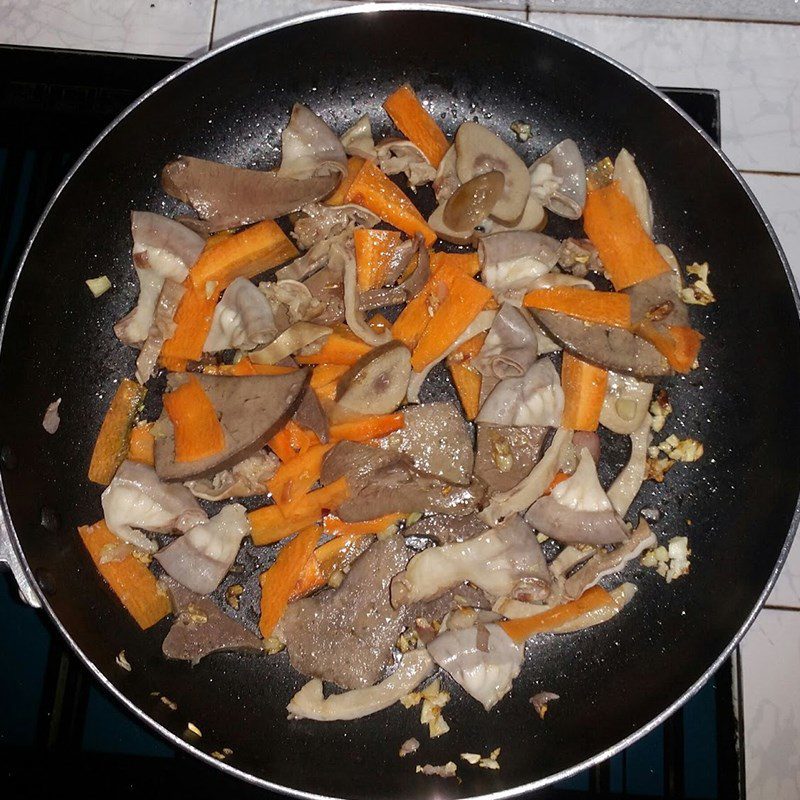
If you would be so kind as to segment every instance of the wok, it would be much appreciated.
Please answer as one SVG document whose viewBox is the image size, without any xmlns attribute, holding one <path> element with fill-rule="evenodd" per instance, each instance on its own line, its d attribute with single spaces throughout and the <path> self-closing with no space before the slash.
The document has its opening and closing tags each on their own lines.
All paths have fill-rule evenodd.
<svg viewBox="0 0 800 800">
<path fill-rule="evenodd" d="M 31 602 L 42 606 L 93 674 L 144 720 L 172 742 L 246 780 L 299 796 L 370 798 L 508 796 L 552 782 L 607 757 L 646 733 L 695 692 L 726 656 L 752 620 L 776 578 L 798 519 L 800 420 L 796 413 L 800 343 L 796 291 L 784 257 L 760 208 L 727 159 L 681 111 L 641 79 L 601 55 L 575 42 L 533 26 L 460 10 L 385 6 L 320 14 L 260 31 L 178 70 L 123 113 L 88 150 L 56 193 L 26 250 L 6 312 L 0 352 L 3 556 Z M 509 124 L 519 119 L 532 122 L 533 137 L 515 145 L 527 163 L 565 136 L 575 138 L 588 162 L 626 146 L 635 154 L 651 190 L 657 218 L 656 238 L 672 245 L 682 263 L 709 260 L 717 303 L 692 315 L 706 337 L 699 371 L 669 381 L 676 432 L 702 440 L 706 455 L 698 464 L 675 467 L 661 487 L 648 482 L 635 507 L 657 507 L 664 513 L 656 528 L 662 536 L 690 535 L 692 574 L 668 585 L 650 569 L 630 568 L 640 593 L 621 616 L 598 629 L 531 642 L 526 666 L 510 694 L 488 714 L 457 690 L 445 713 L 451 732 L 430 742 L 414 711 L 399 707 L 349 724 L 286 720 L 285 704 L 305 679 L 290 668 L 285 655 L 268 658 L 218 653 L 194 667 L 164 660 L 159 647 L 170 622 L 141 633 L 99 578 L 74 529 L 100 517 L 99 490 L 85 478 L 92 445 L 111 394 L 120 377 L 133 374 L 134 353 L 116 341 L 111 325 L 133 305 L 136 291 L 130 269 L 129 211 L 139 208 L 173 214 L 178 208 L 159 188 L 157 176 L 164 163 L 181 153 L 262 168 L 273 165 L 292 102 L 305 102 L 340 132 L 367 110 L 381 135 L 390 130 L 378 104 L 403 80 L 414 85 L 449 135 L 465 118 L 484 122 L 510 140 Z M 459 752 L 483 752 L 502 747 L 500 772 L 473 768 L 458 760 Z M 416 775 L 414 763 L 439 764 L 457 760 L 461 782 Z M 562 696 L 542 723 L 527 699 L 543 689 Z M 42 430 L 42 412 L 60 395 L 62 424 L 54 437 Z M 254 624 L 259 594 L 252 580 L 245 590 L 238 618 Z M 94 301 L 82 280 L 106 272 L 116 289 Z M 270 558 L 250 547 L 238 559 L 251 575 Z M 424 742 L 418 756 L 399 759 L 397 747 L 411 735 Z M 625 460 L 624 444 L 609 445 L 610 473 Z M 432 382 L 428 397 L 451 392 L 442 376 Z M 129 674 L 114 663 L 123 648 L 133 668 Z M 234 752 L 223 764 L 208 755 L 225 747 Z M 188 721 L 202 729 L 202 739 L 185 733 Z M 164 694 L 178 705 L 172 712 L 153 692 Z"/>
</svg>

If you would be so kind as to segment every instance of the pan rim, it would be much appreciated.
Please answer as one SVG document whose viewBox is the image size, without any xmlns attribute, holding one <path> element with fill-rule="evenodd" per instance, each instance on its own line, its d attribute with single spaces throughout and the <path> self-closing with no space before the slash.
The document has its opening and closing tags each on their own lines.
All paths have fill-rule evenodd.
<svg viewBox="0 0 800 800">
<path fill-rule="evenodd" d="M 800 293 L 784 251 L 766 214 L 747 183 L 718 144 L 678 105 L 643 77 L 601 51 L 569 36 L 536 23 L 507 17 L 486 10 L 439 4 L 421 5 L 409 2 L 367 2 L 295 16 L 251 30 L 179 67 L 149 89 L 117 115 L 97 136 L 77 160 L 52 195 L 29 237 L 12 279 L 0 322 L 0 352 L 17 285 L 28 257 L 43 224 L 65 187 L 102 140 L 134 110 L 171 81 L 219 54 L 262 36 L 288 28 L 331 18 L 393 11 L 447 14 L 485 19 L 528 29 L 553 37 L 603 60 L 648 90 L 683 118 L 705 142 L 733 176 L 757 212 L 781 261 L 794 302 L 795 311 L 800 321 Z M 164 727 L 123 694 L 84 653 L 63 625 L 40 588 L 27 562 L 16 534 L 7 502 L 3 478 L 0 473 L 0 527 L 4 527 L 26 578 L 56 628 L 80 660 L 99 683 L 140 720 L 173 745 L 232 776 L 263 788 L 306 800 L 337 800 L 331 796 L 308 792 L 272 782 L 214 758 Z M 798 496 L 790 525 L 779 556 L 761 595 L 730 642 L 702 674 L 674 701 L 642 727 L 618 742 L 573 766 L 529 783 L 487 794 L 468 796 L 472 800 L 503 800 L 545 787 L 572 776 L 613 756 L 651 732 L 697 693 L 733 651 L 764 606 L 785 563 L 800 523 L 800 496 Z"/>
</svg>

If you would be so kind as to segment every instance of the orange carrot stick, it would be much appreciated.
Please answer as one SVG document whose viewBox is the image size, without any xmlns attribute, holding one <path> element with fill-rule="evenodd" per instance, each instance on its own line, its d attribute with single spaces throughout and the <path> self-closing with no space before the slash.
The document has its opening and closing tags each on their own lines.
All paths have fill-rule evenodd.
<svg viewBox="0 0 800 800">
<path fill-rule="evenodd" d="M 274 564 L 260 576 L 261 590 L 261 612 L 259 628 L 264 639 L 269 637 L 285 611 L 294 588 L 298 581 L 304 565 L 312 555 L 320 534 L 320 526 L 312 525 L 305 528 L 290 542 L 281 549 Z"/>
<path fill-rule="evenodd" d="M 203 390 L 196 376 L 192 374 L 187 381 L 177 388 L 163 395 L 163 404 L 174 428 L 175 462 L 191 462 L 210 456 L 221 451 L 225 445 L 225 435 L 213 405 Z"/>
<path fill-rule="evenodd" d="M 362 442 L 385 436 L 404 427 L 404 416 L 402 412 L 398 413 L 364 417 L 330 426 L 329 431 L 330 442 L 338 442 L 344 440 Z"/>
<path fill-rule="evenodd" d="M 683 326 L 661 326 L 645 320 L 636 327 L 636 333 L 650 342 L 666 357 L 670 365 L 678 372 L 687 373 L 692 370 L 699 354 L 701 344 L 704 338 L 700 333 L 691 328 Z"/>
<path fill-rule="evenodd" d="M 335 383 L 341 375 L 348 371 L 348 365 L 332 364 L 319 364 L 313 368 L 310 379 L 310 384 L 313 389 L 319 389 L 331 383 Z"/>
<path fill-rule="evenodd" d="M 366 291 L 384 286 L 387 274 L 395 252 L 401 241 L 401 235 L 400 231 L 362 228 L 356 228 L 353 232 L 358 285 L 359 291 Z"/>
<path fill-rule="evenodd" d="M 162 366 L 171 371 L 185 371 L 188 361 L 195 361 L 201 358 L 204 344 L 211 326 L 216 305 L 218 301 L 218 292 L 214 292 L 210 298 L 206 296 L 205 288 L 199 290 L 194 288 L 190 276 L 183 283 L 185 290 L 174 316 L 175 330 L 172 337 L 164 342 L 161 352 L 159 362 Z"/>
<path fill-rule="evenodd" d="M 608 374 L 605 369 L 589 364 L 565 351 L 562 360 L 561 378 L 565 399 L 565 403 L 562 418 L 562 427 L 582 431 L 593 431 L 597 429 L 606 391 Z"/>
<path fill-rule="evenodd" d="M 430 277 L 418 294 L 410 300 L 397 318 L 392 328 L 392 334 L 394 338 L 402 342 L 413 351 L 419 341 L 435 311 L 447 297 L 454 282 L 463 273 L 459 267 L 449 262 L 445 262 Z"/>
<path fill-rule="evenodd" d="M 88 476 L 91 481 L 104 485 L 110 483 L 119 466 L 127 457 L 131 433 L 135 417 L 142 405 L 146 392 L 145 388 L 139 384 L 128 379 L 123 379 L 120 383 L 106 413 L 97 438 L 92 455 L 88 472 Z"/>
<path fill-rule="evenodd" d="M 410 236 L 420 233 L 429 247 L 436 241 L 437 236 L 424 219 L 411 200 L 371 161 L 365 161 L 346 193 L 345 202 L 360 205 L 375 213 L 382 219 Z"/>
<path fill-rule="evenodd" d="M 323 346 L 318 352 L 307 356 L 297 356 L 295 360 L 301 364 L 333 364 L 350 366 L 371 349 L 370 345 L 354 335 L 345 325 L 337 325 L 334 330 L 328 337 Z"/>
<path fill-rule="evenodd" d="M 414 91 L 408 84 L 404 84 L 389 96 L 382 105 L 400 131 L 421 150 L 427 159 L 434 167 L 438 167 L 449 147 L 447 139 L 432 117 L 421 104 Z"/>
<path fill-rule="evenodd" d="M 347 480 L 343 477 L 336 481 L 319 489 L 309 492 L 282 510 L 276 505 L 265 506 L 248 513 L 253 543 L 258 546 L 271 544 L 321 520 L 325 513 L 335 510 L 348 496 Z"/>
<path fill-rule="evenodd" d="M 258 364 L 254 363 L 248 358 L 243 358 L 235 364 L 208 365 L 203 368 L 203 372 L 207 374 L 218 375 L 246 376 L 261 375 L 278 375 L 287 374 L 296 371 L 296 367 L 286 365 Z"/>
<path fill-rule="evenodd" d="M 405 517 L 400 513 L 390 513 L 374 519 L 358 522 L 346 522 L 333 515 L 327 515 L 323 520 L 323 530 L 325 534 L 336 536 L 346 536 L 372 534 L 379 534 Z"/>
<path fill-rule="evenodd" d="M 668 271 L 669 267 L 644 229 L 633 205 L 620 188 L 616 180 L 606 186 L 588 191 L 584 213 L 584 228 L 589 238 L 595 246 L 614 287 L 618 291 Z"/>
<path fill-rule="evenodd" d="M 482 377 L 480 373 L 471 366 L 471 360 L 480 352 L 486 337 L 485 331 L 468 340 L 447 357 L 447 365 L 467 419 L 474 420 L 479 411 Z"/>
<path fill-rule="evenodd" d="M 278 468 L 275 474 L 267 483 L 270 492 L 276 504 L 283 509 L 307 493 L 311 486 L 319 480 L 323 458 L 333 445 L 329 444 L 324 445 L 320 444 L 310 447 L 303 453 L 283 464 Z"/>
<path fill-rule="evenodd" d="M 599 586 L 594 586 L 582 594 L 578 599 L 555 607 L 540 614 L 534 616 L 502 621 L 498 623 L 515 642 L 520 643 L 537 634 L 548 632 L 590 611 L 613 604 L 613 599 L 607 591 Z"/>
<path fill-rule="evenodd" d="M 465 330 L 492 297 L 491 289 L 458 271 L 447 296 L 441 303 L 423 332 L 412 355 L 412 368 L 419 373 L 429 364 L 440 358 Z M 439 277 L 444 267 L 433 278 Z"/>
<path fill-rule="evenodd" d="M 616 327 L 627 328 L 631 327 L 631 308 L 629 295 L 613 292 L 594 291 L 574 287 L 555 287 L 546 289 L 538 289 L 528 292 L 524 298 L 524 306 L 551 311 L 560 312 L 587 322 Z"/>
<path fill-rule="evenodd" d="M 154 466 L 154 437 L 151 431 L 154 423 L 140 423 L 131 429 L 130 443 L 127 458 L 132 461 Z"/>
<path fill-rule="evenodd" d="M 342 571 L 351 563 L 369 546 L 368 535 L 362 534 L 356 534 L 347 536 L 340 536 L 317 547 L 302 569 L 300 577 L 291 594 L 290 601 L 307 595 L 326 585 L 335 571 Z"/>
<path fill-rule="evenodd" d="M 93 525 L 79 527 L 78 532 L 97 569 L 142 630 L 148 628 L 171 612 L 171 604 L 167 594 L 158 584 L 155 577 L 144 564 L 131 555 L 127 555 L 121 560 L 102 563 L 103 556 L 106 549 L 121 544 L 120 540 L 108 528 L 103 519 Z"/>
<path fill-rule="evenodd" d="M 357 156 L 348 157 L 347 164 L 347 172 L 342 178 L 339 184 L 333 193 L 324 202 L 326 205 L 335 206 L 344 204 L 346 195 L 353 181 L 364 163 L 364 159 Z"/>
<path fill-rule="evenodd" d="M 299 454 L 303 453 L 313 446 L 320 444 L 319 440 L 313 432 L 305 429 L 293 420 L 289 420 L 284 427 L 268 441 L 268 445 L 284 463 L 292 460 Z"/>
<path fill-rule="evenodd" d="M 480 270 L 480 265 L 477 252 L 458 253 L 438 252 L 430 252 L 430 269 L 432 273 L 436 272 L 443 264 L 448 264 L 457 267 L 466 274 L 474 278 Z"/>
<path fill-rule="evenodd" d="M 299 255 L 297 248 L 273 220 L 265 220 L 228 237 L 211 249 L 204 249 L 199 258 L 190 271 L 190 278 L 195 288 L 205 293 L 208 282 L 216 283 L 216 288 L 221 291 L 225 288 L 237 277 L 251 278 L 260 273 L 289 261 Z"/>
<path fill-rule="evenodd" d="M 571 475 L 567 473 L 562 471 L 558 471 L 543 494 L 547 495 L 550 494 L 553 489 L 558 485 L 564 481 L 571 477 Z"/>
</svg>

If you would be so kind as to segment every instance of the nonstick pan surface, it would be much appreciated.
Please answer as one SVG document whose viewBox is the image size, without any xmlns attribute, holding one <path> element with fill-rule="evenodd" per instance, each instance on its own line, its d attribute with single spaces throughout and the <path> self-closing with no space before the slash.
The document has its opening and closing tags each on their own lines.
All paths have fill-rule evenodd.
<svg viewBox="0 0 800 800">
<path fill-rule="evenodd" d="M 56 195 L 29 245 L 8 310 L 0 355 L 0 421 L 5 524 L 48 613 L 88 666 L 129 706 L 164 735 L 212 763 L 211 751 L 234 750 L 220 767 L 264 786 L 304 795 L 363 798 L 501 796 L 544 785 L 611 754 L 643 734 L 690 695 L 724 658 L 760 607 L 788 547 L 800 486 L 800 423 L 796 414 L 800 336 L 795 290 L 784 259 L 761 210 L 727 161 L 686 116 L 643 81 L 587 48 L 541 29 L 475 12 L 389 7 L 322 14 L 255 34 L 181 69 L 123 114 L 91 148 Z M 690 536 L 692 574 L 668 585 L 653 572 L 633 565 L 625 574 L 640 590 L 624 614 L 600 628 L 564 637 L 542 637 L 529 645 L 527 663 L 511 693 L 488 714 L 456 688 L 444 714 L 452 731 L 433 741 L 419 722 L 419 710 L 395 707 L 350 724 L 287 721 L 285 705 L 305 680 L 289 667 L 285 654 L 268 658 L 218 653 L 194 667 L 164 660 L 159 649 L 170 622 L 141 633 L 98 577 L 74 529 L 100 517 L 99 488 L 86 481 L 87 463 L 102 416 L 119 378 L 133 374 L 134 353 L 114 339 L 111 325 L 136 302 L 130 259 L 129 212 L 137 208 L 172 214 L 179 208 L 158 186 L 160 167 L 180 153 L 264 169 L 275 164 L 291 104 L 303 101 L 340 132 L 368 111 L 379 136 L 391 131 L 380 101 L 403 80 L 415 86 L 449 136 L 463 119 L 484 122 L 511 142 L 510 123 L 524 119 L 533 125 L 532 139 L 514 145 L 527 163 L 566 136 L 576 139 L 588 163 L 625 147 L 634 153 L 650 188 L 656 212 L 656 239 L 672 246 L 682 264 L 709 260 L 717 304 L 691 313 L 706 338 L 698 371 L 667 382 L 675 412 L 665 431 L 702 440 L 706 455 L 699 464 L 675 466 L 661 487 L 648 482 L 634 506 L 660 509 L 659 537 Z M 457 761 L 460 781 L 417 776 L 415 764 Z M 472 768 L 457 757 L 462 752 L 486 753 L 501 746 L 500 771 Z M 254 577 L 247 585 L 238 618 L 255 626 L 259 596 Z M 60 395 L 62 427 L 51 437 L 40 426 L 45 407 Z M 542 722 L 527 698 L 544 689 L 562 696 Z M 246 547 L 238 559 L 248 576 L 270 563 L 270 554 Z M 82 281 L 105 272 L 116 289 L 94 301 Z M 607 481 L 627 456 L 619 436 L 608 448 Z M 397 748 L 412 735 L 423 743 L 418 755 L 400 760 Z M 453 395 L 441 373 L 431 382 L 426 399 Z M 114 663 L 123 648 L 133 668 L 129 674 Z M 201 728 L 202 739 L 185 734 L 188 721 Z M 166 696 L 178 706 L 172 711 L 154 693 Z M 556 236 L 578 229 L 553 225 Z M 231 574 L 218 593 L 241 579 Z"/>
</svg>

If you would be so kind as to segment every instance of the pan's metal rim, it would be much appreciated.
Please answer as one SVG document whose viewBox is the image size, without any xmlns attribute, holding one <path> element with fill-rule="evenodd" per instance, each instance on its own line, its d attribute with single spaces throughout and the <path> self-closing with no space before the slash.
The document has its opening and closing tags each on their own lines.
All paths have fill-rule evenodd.
<svg viewBox="0 0 800 800">
<path fill-rule="evenodd" d="M 15 290 L 29 253 L 41 227 L 64 188 L 96 147 L 125 117 L 161 88 L 196 65 L 250 40 L 286 28 L 335 17 L 387 11 L 407 11 L 450 14 L 483 18 L 533 30 L 552 36 L 600 58 L 633 79 L 654 94 L 687 122 L 731 172 L 757 211 L 781 260 L 793 296 L 795 308 L 800 319 L 800 295 L 783 249 L 764 211 L 748 185 L 723 151 L 687 113 L 654 86 L 636 73 L 602 52 L 571 37 L 538 24 L 506 17 L 485 10 L 449 5 L 430 4 L 422 5 L 404 2 L 370 2 L 291 17 L 249 32 L 183 65 L 157 83 L 125 109 L 101 132 L 75 163 L 54 193 L 31 234 L 13 278 L 0 324 L 0 350 L 2 345 Z M 776 564 L 763 591 L 749 615 L 731 641 L 692 686 L 644 726 L 610 747 L 571 767 L 536 781 L 490 794 L 472 796 L 472 800 L 505 800 L 570 777 L 613 756 L 650 732 L 697 693 L 735 648 L 762 608 L 778 577 L 800 523 L 800 496 L 798 498 L 787 536 Z M 262 779 L 212 757 L 165 728 L 124 695 L 81 650 L 60 621 L 41 590 L 26 561 L 12 524 L 2 479 L 0 474 L 0 527 L 6 526 L 11 544 L 19 557 L 24 572 L 54 624 L 81 661 L 101 684 L 148 726 L 172 743 L 211 765 L 247 782 L 288 795 L 309 800 L 335 800 L 328 796 L 306 792 Z"/>
</svg>

